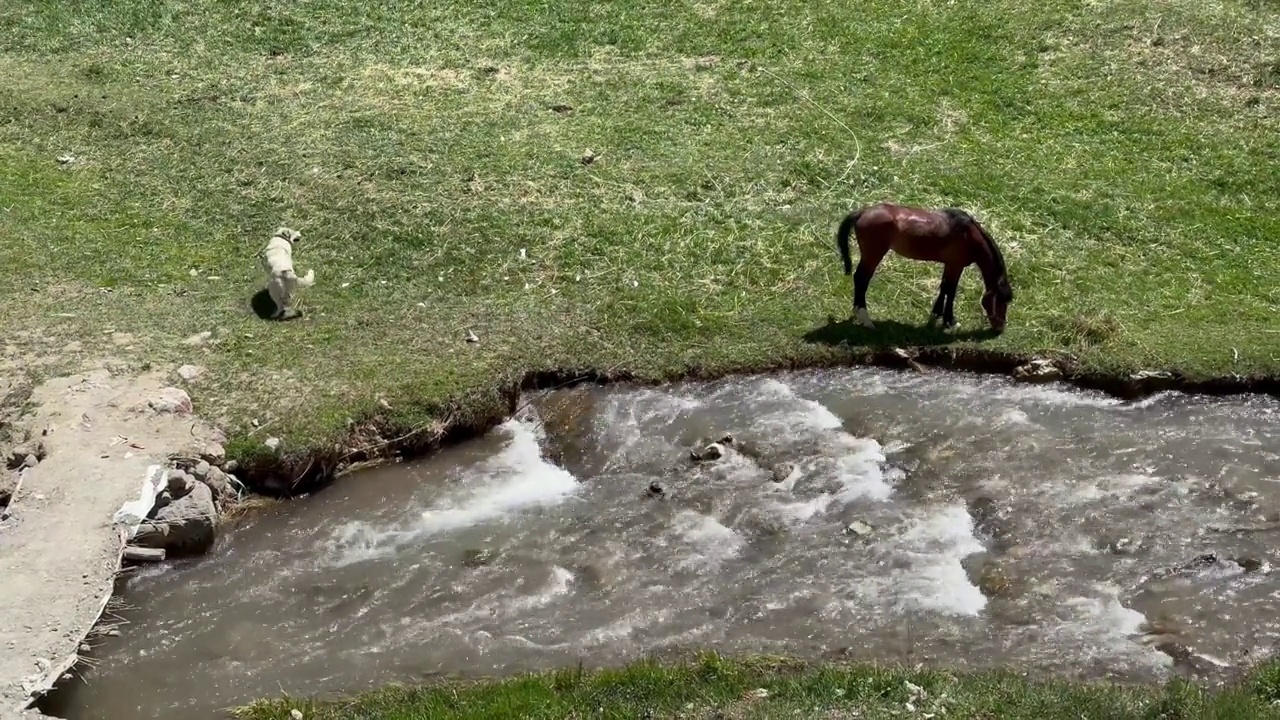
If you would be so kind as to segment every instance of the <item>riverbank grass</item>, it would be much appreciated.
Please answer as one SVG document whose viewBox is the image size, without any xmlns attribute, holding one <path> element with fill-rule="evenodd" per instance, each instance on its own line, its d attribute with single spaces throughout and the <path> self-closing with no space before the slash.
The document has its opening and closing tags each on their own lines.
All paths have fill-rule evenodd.
<svg viewBox="0 0 1280 720">
<path fill-rule="evenodd" d="M 242 439 L 283 438 L 286 451 L 326 446 L 360 418 L 379 414 L 401 428 L 438 427 L 496 407 L 495 389 L 532 371 L 566 367 L 624 371 L 646 378 L 812 363 L 878 345 L 945 345 L 1019 354 L 1068 352 L 1090 370 L 1168 369 L 1199 377 L 1280 374 L 1280 261 L 1273 245 L 1280 233 L 1280 11 L 1267 2 L 962 0 L 911 5 L 876 0 L 852 6 L 787 0 L 746 6 L 707 0 L 679 4 L 613 0 L 588 3 L 314 2 L 263 6 L 195 0 L 82 4 L 17 0 L 0 10 L 0 107 L 0 315 L 6 371 L 46 375 L 109 356 L 124 369 L 192 363 L 209 369 L 191 388 L 198 410 Z M 876 333 L 826 325 L 849 314 L 850 281 L 840 271 L 832 232 L 850 208 L 881 199 L 968 208 L 1002 244 L 1017 294 L 1008 333 L 997 339 L 921 331 L 937 288 L 939 268 L 891 257 L 869 293 Z M 250 297 L 262 286 L 254 254 L 279 224 L 299 228 L 298 269 L 316 269 L 317 285 L 302 295 L 303 320 L 272 324 L 254 315 Z M 957 307 L 963 328 L 981 329 L 978 274 L 967 273 Z"/>
<path fill-rule="evenodd" d="M 463 720 L 486 718 L 715 718 L 741 720 L 752 718 L 860 719 L 921 718 L 1028 720 L 1090 720 L 1130 718 L 1280 718 L 1276 681 L 1280 675 L 1274 665 L 1258 669 L 1247 682 L 1214 692 L 1178 680 L 1162 687 L 1035 682 L 1007 673 L 960 675 L 937 672 L 829 664 L 809 665 L 778 660 L 725 658 L 709 654 L 698 661 L 681 664 L 636 663 L 621 669 L 592 671 L 570 670 L 471 684 L 444 683 L 414 688 L 392 687 L 329 703 L 287 699 L 263 701 L 236 711 L 241 720 L 280 720 L 298 708 L 305 718 L 317 720 L 408 720 L 412 719 Z"/>
</svg>

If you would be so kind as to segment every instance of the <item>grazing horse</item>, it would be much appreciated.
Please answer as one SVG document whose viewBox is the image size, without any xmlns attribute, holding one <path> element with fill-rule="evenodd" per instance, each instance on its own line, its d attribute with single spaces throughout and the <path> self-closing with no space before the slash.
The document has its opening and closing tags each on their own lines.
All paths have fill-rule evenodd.
<svg viewBox="0 0 1280 720">
<path fill-rule="evenodd" d="M 943 264 L 940 288 L 929 318 L 930 327 L 941 317 L 945 329 L 956 327 L 953 307 L 961 275 L 968 265 L 977 264 L 986 288 L 981 303 L 991 327 L 998 334 L 1004 331 L 1008 306 L 1014 298 L 1003 257 L 993 239 L 973 217 L 962 210 L 951 208 L 936 210 L 880 203 L 851 212 L 842 222 L 837 233 L 837 242 L 846 275 L 854 275 L 853 308 L 857 322 L 869 328 L 873 328 L 866 305 L 867 288 L 878 266 L 890 250 L 906 258 Z M 849 240 L 851 232 L 856 235 L 860 257 L 855 273 L 851 261 Z"/>
</svg>

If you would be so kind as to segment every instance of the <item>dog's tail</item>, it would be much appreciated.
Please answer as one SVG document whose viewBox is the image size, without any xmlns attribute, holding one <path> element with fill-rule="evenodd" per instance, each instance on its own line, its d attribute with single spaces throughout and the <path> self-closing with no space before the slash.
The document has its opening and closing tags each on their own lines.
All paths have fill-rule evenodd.
<svg viewBox="0 0 1280 720">
<path fill-rule="evenodd" d="M 850 248 L 850 236 L 856 223 L 864 211 L 860 209 L 849 213 L 840 225 L 837 234 L 837 243 L 843 265 L 845 275 L 852 275 L 853 267 Z"/>
</svg>

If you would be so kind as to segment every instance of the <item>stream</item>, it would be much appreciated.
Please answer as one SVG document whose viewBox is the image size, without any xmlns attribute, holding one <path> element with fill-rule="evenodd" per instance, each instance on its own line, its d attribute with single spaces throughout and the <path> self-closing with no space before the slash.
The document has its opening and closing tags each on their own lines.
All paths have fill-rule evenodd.
<svg viewBox="0 0 1280 720">
<path fill-rule="evenodd" d="M 585 386 L 529 396 L 524 411 L 485 436 L 417 461 L 357 473 L 312 496 L 281 504 L 222 537 L 210 557 L 136 569 L 124 585 L 125 627 L 95 650 L 95 664 L 45 704 L 45 711 L 66 718 L 206 718 L 265 695 L 330 695 L 449 674 L 472 677 L 578 665 L 598 666 L 701 649 L 949 665 L 958 668 L 1007 667 L 1057 677 L 1149 681 L 1177 674 L 1203 678 L 1270 652 L 1280 635 L 1280 583 L 1273 571 L 1280 521 L 1280 401 L 1265 397 L 1204 398 L 1168 393 L 1131 403 L 1058 385 L 1027 385 L 996 377 L 851 369 L 791 373 L 650 388 Z M 728 434 L 721 458 L 694 461 L 689 453 Z"/>
</svg>

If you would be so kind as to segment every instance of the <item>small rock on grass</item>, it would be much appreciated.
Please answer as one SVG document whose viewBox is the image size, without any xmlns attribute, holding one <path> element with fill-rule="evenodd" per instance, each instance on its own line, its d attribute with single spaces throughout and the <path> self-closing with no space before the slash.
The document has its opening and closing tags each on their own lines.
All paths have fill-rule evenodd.
<svg viewBox="0 0 1280 720">
<path fill-rule="evenodd" d="M 202 331 L 186 338 L 183 342 L 187 345 L 194 346 L 199 346 L 203 345 L 211 339 L 213 335 L 213 331 Z"/>
<path fill-rule="evenodd" d="M 276 451 L 280 447 L 281 443 L 280 439 L 275 437 L 270 437 L 265 440 L 264 444 L 268 449 L 272 451 Z"/>
<path fill-rule="evenodd" d="M 186 364 L 177 369 L 177 375 L 183 380 L 187 382 L 194 382 L 204 375 L 206 371 L 204 367 L 196 365 Z"/>
</svg>

